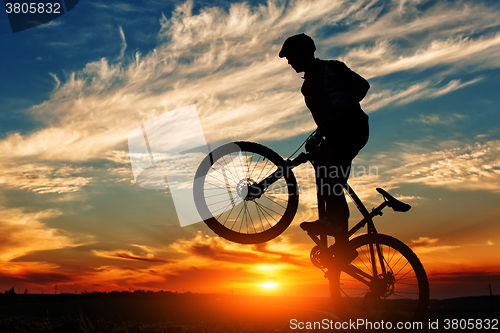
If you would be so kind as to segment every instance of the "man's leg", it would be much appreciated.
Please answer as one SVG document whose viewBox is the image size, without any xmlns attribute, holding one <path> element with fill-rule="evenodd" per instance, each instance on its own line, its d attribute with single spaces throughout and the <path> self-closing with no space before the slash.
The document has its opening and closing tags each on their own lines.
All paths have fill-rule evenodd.
<svg viewBox="0 0 500 333">
<path fill-rule="evenodd" d="M 316 172 L 318 191 L 324 196 L 326 204 L 326 215 L 331 224 L 336 230 L 348 231 L 349 208 L 345 197 L 344 190 L 350 171 L 350 160 L 348 163 L 337 160 L 335 152 L 326 144 L 319 146 L 315 153 Z"/>
<path fill-rule="evenodd" d="M 349 210 L 344 193 L 344 189 L 350 170 L 350 164 L 340 165 L 335 161 L 335 155 L 331 147 L 323 143 L 316 151 L 314 159 L 318 197 L 324 199 L 324 202 L 318 202 L 318 205 L 324 205 L 325 211 L 324 216 L 320 216 L 319 222 L 306 222 L 302 225 L 303 229 L 316 234 L 325 233 L 341 238 L 347 238 Z"/>
<path fill-rule="evenodd" d="M 327 145 L 323 145 L 318 148 L 315 154 L 317 185 L 317 190 L 325 198 L 326 213 L 325 211 L 326 222 L 330 225 L 331 233 L 335 238 L 335 243 L 332 249 L 334 256 L 342 262 L 349 262 L 357 256 L 357 252 L 349 247 L 348 226 L 348 221 L 350 213 L 344 191 L 351 168 L 351 161 L 345 161 L 339 160 L 332 148 Z"/>
</svg>

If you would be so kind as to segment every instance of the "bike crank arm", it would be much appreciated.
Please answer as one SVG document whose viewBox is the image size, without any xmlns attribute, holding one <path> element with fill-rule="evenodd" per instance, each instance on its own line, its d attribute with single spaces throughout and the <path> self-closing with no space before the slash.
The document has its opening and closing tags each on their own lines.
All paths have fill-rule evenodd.
<svg viewBox="0 0 500 333">
<path fill-rule="evenodd" d="M 350 276 L 364 284 L 368 286 L 370 286 L 373 276 L 364 272 L 358 268 L 350 264 L 343 267 L 342 270 L 343 271 Z"/>
<path fill-rule="evenodd" d="M 369 287 L 371 287 L 372 282 L 373 280 L 373 276 L 365 272 L 364 272 L 355 266 L 351 265 L 353 264 L 349 264 L 347 265 L 343 265 L 340 270 L 355 279 Z M 328 267 L 328 271 L 326 272 L 325 277 L 328 277 L 329 272 L 338 271 L 340 267 L 333 268 L 333 265 L 330 265 L 330 267 Z"/>
</svg>

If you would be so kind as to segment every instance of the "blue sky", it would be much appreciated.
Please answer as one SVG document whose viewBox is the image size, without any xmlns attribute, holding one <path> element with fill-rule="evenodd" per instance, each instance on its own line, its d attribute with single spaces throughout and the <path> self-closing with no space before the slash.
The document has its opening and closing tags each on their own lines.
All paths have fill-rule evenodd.
<svg viewBox="0 0 500 333">
<path fill-rule="evenodd" d="M 204 269 L 217 276 L 212 265 L 222 261 L 192 251 L 201 243 L 225 254 L 256 252 L 262 262 L 272 259 L 263 251 L 241 247 L 213 237 L 203 223 L 183 228 L 179 227 L 168 192 L 141 189 L 134 185 L 127 147 L 127 135 L 143 122 L 180 107 L 196 104 L 207 141 L 236 140 L 263 142 L 287 157 L 315 127 L 300 93 L 301 79 L 277 54 L 285 37 L 304 31 L 315 39 L 319 59 L 339 59 L 370 81 L 371 89 L 361 106 L 370 115 L 371 139 L 353 164 L 359 167 L 376 166 L 379 173 L 352 178 L 369 207 L 380 200 L 373 188 L 382 186 L 415 207 L 404 216 L 388 212 L 380 222 L 382 230 L 412 244 L 431 274 L 461 284 L 461 274 L 491 278 L 498 283 L 499 244 L 500 142 L 499 132 L 500 34 L 500 7 L 496 1 L 345 1 L 315 0 L 258 2 L 194 1 L 102 2 L 82 0 L 72 11 L 47 24 L 14 34 L 9 29 L 5 16 L 1 17 L 0 90 L 0 208 L 2 216 L 1 276 L 24 289 L 52 290 L 51 283 L 67 284 L 70 289 L 84 288 L 83 276 L 95 280 L 95 288 L 179 288 L 173 277 Z M 305 187 L 296 220 L 282 237 L 267 245 L 307 265 L 310 241 L 300 232 L 297 222 L 315 218 L 310 172 L 298 177 Z M 322 284 L 321 275 L 310 267 L 290 264 L 275 269 L 304 277 L 304 284 Z M 232 260 L 219 268 L 235 270 L 230 283 L 250 283 L 240 277 L 249 268 Z M 204 285 L 193 277 L 196 291 L 218 290 L 218 283 Z M 434 297 L 451 296 L 448 290 Z M 467 294 L 480 293 L 468 286 Z M 265 273 L 252 272 L 256 278 Z M 11 288 L 10 282 L 0 288 Z"/>
</svg>

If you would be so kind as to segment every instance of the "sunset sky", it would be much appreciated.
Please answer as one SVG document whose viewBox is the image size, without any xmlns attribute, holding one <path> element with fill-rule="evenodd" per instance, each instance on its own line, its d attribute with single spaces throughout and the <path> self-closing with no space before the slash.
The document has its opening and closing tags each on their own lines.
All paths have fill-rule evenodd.
<svg viewBox="0 0 500 333">
<path fill-rule="evenodd" d="M 181 228 L 169 189 L 144 189 L 134 183 L 127 141 L 131 131 L 154 117 L 185 106 L 195 104 L 207 143 L 236 140 L 260 142 L 287 158 L 315 127 L 300 91 L 302 78 L 277 55 L 286 37 L 303 32 L 315 39 L 319 59 L 339 59 L 368 80 L 372 86 L 361 107 L 370 115 L 370 141 L 354 161 L 351 183 L 369 209 L 383 200 L 374 188 L 381 187 L 414 207 L 407 214 L 388 210 L 375 221 L 379 231 L 400 238 L 417 253 L 428 273 L 432 298 L 487 295 L 490 283 L 494 294 L 500 294 L 500 85 L 500 3 L 496 1 L 355 0 L 225 1 L 99 1 L 81 0 L 72 11 L 48 23 L 13 35 L 5 13 L 0 14 L 0 221 L 0 293 L 12 288 L 33 293 L 60 291 L 160 290 L 252 294 L 328 296 L 328 287 L 321 271 L 310 264 L 309 252 L 314 244 L 299 227 L 299 223 L 316 219 L 312 169 L 303 165 L 296 171 L 301 191 L 300 206 L 293 223 L 281 236 L 263 245 L 239 245 L 217 237 L 202 222 Z M 265 283 L 277 283 L 272 289 L 259 286 Z M 353 211 L 351 225 L 360 217 Z"/>
</svg>

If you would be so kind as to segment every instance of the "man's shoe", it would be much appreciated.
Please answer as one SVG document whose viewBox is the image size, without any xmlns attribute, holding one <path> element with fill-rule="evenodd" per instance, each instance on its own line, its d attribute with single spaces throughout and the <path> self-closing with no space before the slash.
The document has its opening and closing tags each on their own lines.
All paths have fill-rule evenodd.
<svg viewBox="0 0 500 333">
<path fill-rule="evenodd" d="M 334 277 L 333 273 L 334 274 L 338 274 L 338 269 L 342 270 L 342 268 L 348 265 L 358 256 L 358 252 L 353 248 L 350 247 L 341 249 L 337 248 L 335 250 L 335 244 L 329 248 L 329 253 L 332 253 L 333 257 L 330 256 L 329 260 L 330 268 L 325 272 L 324 277 L 329 279 Z M 332 251 L 333 246 L 334 250 Z"/>
<path fill-rule="evenodd" d="M 300 225 L 301 228 L 310 234 L 316 235 L 325 234 L 329 235 L 334 236 L 340 231 L 341 231 L 341 228 L 334 228 L 329 222 L 329 220 L 324 217 L 323 218 L 316 220 L 318 221 L 310 222 L 302 222 Z"/>
<path fill-rule="evenodd" d="M 339 264 L 348 264 L 355 259 L 358 255 L 358 253 L 354 247 L 350 246 L 350 244 L 348 243 L 342 246 L 341 246 L 337 243 L 329 247 L 329 251 L 333 256 L 333 260 Z"/>
</svg>

